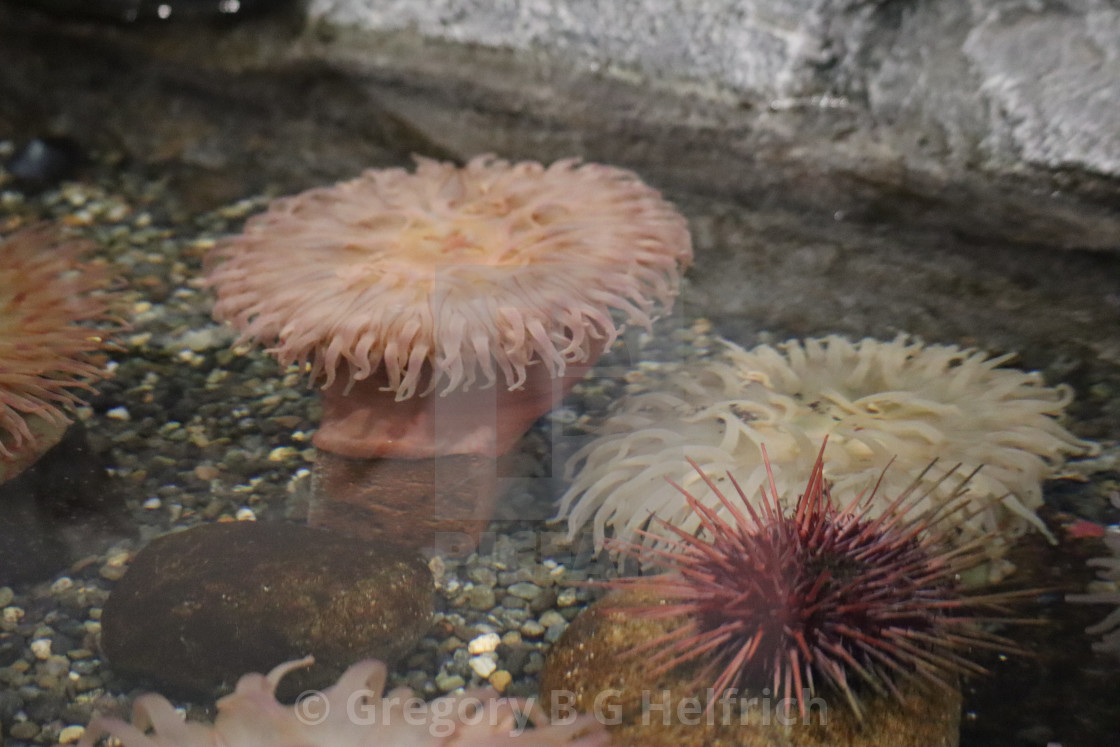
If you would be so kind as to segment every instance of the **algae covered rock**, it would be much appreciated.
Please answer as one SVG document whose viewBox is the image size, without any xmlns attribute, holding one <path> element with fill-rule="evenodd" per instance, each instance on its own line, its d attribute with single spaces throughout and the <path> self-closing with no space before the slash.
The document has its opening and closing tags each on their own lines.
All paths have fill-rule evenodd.
<svg viewBox="0 0 1120 747">
<path fill-rule="evenodd" d="M 895 747 L 904 744 L 928 747 L 954 747 L 959 743 L 960 692 L 902 684 L 904 703 L 890 695 L 867 694 L 861 700 L 866 716 L 860 721 L 839 697 L 823 688 L 808 702 L 807 718 L 799 716 L 796 700 L 773 694 L 767 689 L 740 692 L 725 705 L 721 700 L 710 712 L 705 710 L 704 694 L 690 687 L 700 667 L 679 667 L 657 678 L 650 675 L 647 655 L 629 655 L 630 650 L 656 638 L 680 624 L 680 619 L 653 620 L 629 613 L 626 607 L 651 603 L 634 592 L 615 592 L 591 606 L 573 621 L 551 650 L 541 677 L 541 702 L 593 714 L 611 727 L 613 744 L 657 747 Z"/>
<path fill-rule="evenodd" d="M 322 530 L 280 523 L 235 522 L 206 525 L 157 538 L 138 554 L 104 606 L 102 647 L 113 668 L 122 673 L 148 677 L 176 691 L 208 693 L 223 682 L 230 683 L 246 671 L 267 671 L 278 662 L 313 654 L 317 663 L 295 687 L 312 687 L 328 683 L 354 661 L 374 657 L 392 663 L 413 648 L 426 631 L 432 612 L 433 581 L 423 558 L 385 544 L 363 542 Z"/>
</svg>

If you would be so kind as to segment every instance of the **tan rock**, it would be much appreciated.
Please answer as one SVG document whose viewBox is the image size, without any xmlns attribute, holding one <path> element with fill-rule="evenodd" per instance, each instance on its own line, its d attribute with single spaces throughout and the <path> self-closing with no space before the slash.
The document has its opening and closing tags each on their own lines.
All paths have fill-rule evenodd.
<svg viewBox="0 0 1120 747">
<path fill-rule="evenodd" d="M 552 649 L 541 678 L 541 704 L 554 709 L 568 707 L 594 714 L 611 726 L 612 744 L 651 747 L 892 747 L 903 745 L 926 747 L 956 747 L 959 740 L 961 693 L 934 688 L 902 687 L 905 703 L 891 696 L 863 695 L 861 703 L 866 715 L 860 721 L 842 699 L 823 689 L 808 704 L 807 723 L 802 723 L 795 702 L 783 704 L 783 698 L 771 698 L 768 691 L 741 694 L 727 705 L 719 702 L 710 714 L 704 712 L 704 700 L 689 686 L 698 668 L 679 668 L 655 679 L 648 673 L 647 656 L 628 656 L 627 651 L 672 629 L 680 621 L 644 619 L 624 611 L 624 607 L 641 602 L 633 592 L 615 592 L 578 615 Z"/>
</svg>

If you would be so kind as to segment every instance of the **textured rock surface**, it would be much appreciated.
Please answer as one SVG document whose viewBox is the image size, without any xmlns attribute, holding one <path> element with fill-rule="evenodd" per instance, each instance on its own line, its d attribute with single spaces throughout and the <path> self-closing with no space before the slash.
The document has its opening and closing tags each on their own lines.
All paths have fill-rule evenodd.
<svg viewBox="0 0 1120 747">
<path fill-rule="evenodd" d="M 331 23 L 375 30 L 415 30 L 425 37 L 539 53 L 576 62 L 589 69 L 626 70 L 659 82 L 727 92 L 751 102 L 778 108 L 836 108 L 868 111 L 887 138 L 963 161 L 981 157 L 1006 166 L 1019 160 L 1046 167 L 1077 167 L 1120 176 L 1120 96 L 1116 95 L 1120 57 L 1120 8 L 1103 0 L 1074 0 L 1050 3 L 1021 0 L 893 3 L 862 0 L 765 0 L 747 3 L 728 0 L 563 0 L 442 0 L 425 4 L 401 0 L 312 0 L 311 15 Z"/>
<path fill-rule="evenodd" d="M 432 612 L 433 582 L 424 560 L 386 545 L 361 542 L 325 531 L 279 523 L 236 522 L 205 525 L 156 539 L 136 556 L 125 576 L 114 589 L 104 609 L 102 647 L 114 670 L 146 677 L 179 691 L 208 693 L 223 682 L 231 683 L 245 671 L 266 671 L 280 662 L 312 654 L 317 664 L 290 687 L 314 687 L 333 681 L 344 667 L 366 657 L 393 662 L 413 648 L 425 632 Z"/>
<path fill-rule="evenodd" d="M 608 25 L 621 11 L 605 9 L 600 26 L 591 15 L 563 14 L 571 3 L 500 2 L 502 32 L 482 40 L 481 5 L 369 3 L 316 4 L 319 24 L 280 14 L 221 28 L 181 25 L 106 27 L 44 18 L 0 7 L 0 138 L 11 132 L 70 134 L 86 147 L 118 151 L 141 163 L 156 164 L 190 208 L 209 208 L 265 188 L 291 192 L 352 176 L 360 167 L 407 163 L 407 153 L 463 160 L 483 152 L 546 161 L 575 156 L 631 168 L 659 187 L 684 189 L 766 210 L 1051 247 L 1110 249 L 1120 246 L 1117 105 L 1108 85 L 1117 54 L 1105 30 L 1116 13 L 1105 7 L 1028 10 L 1005 0 L 1002 15 L 966 4 L 801 2 L 795 15 L 780 3 L 757 3 L 740 19 L 730 3 L 690 3 L 649 21 L 639 11 L 665 0 L 630 1 L 633 23 Z M 722 25 L 703 20 L 714 9 L 724 13 Z M 715 68 L 746 76 L 729 83 Z M 710 68 L 682 69 L 692 58 Z M 746 35 L 730 47 L 727 35 Z"/>
<path fill-rule="evenodd" d="M 830 745 L 893 747 L 902 743 L 935 747 L 955 747 L 959 742 L 960 693 L 935 689 L 915 691 L 909 683 L 902 688 L 908 699 L 904 707 L 890 697 L 868 696 L 863 701 L 867 715 L 861 723 L 839 698 L 823 698 L 809 709 L 808 723 L 801 723 L 795 708 L 788 716 L 781 698 L 768 698 L 769 690 L 742 696 L 757 699 L 745 725 L 740 723 L 740 713 L 733 709 L 726 718 L 723 706 L 718 706 L 709 717 L 695 710 L 690 713 L 681 707 L 694 692 L 689 686 L 697 671 L 687 669 L 670 672 L 655 680 L 648 673 L 643 656 L 627 657 L 626 652 L 674 628 L 674 620 L 642 620 L 621 609 L 642 600 L 631 592 L 615 593 L 592 605 L 573 621 L 554 646 L 546 662 L 541 681 L 541 702 L 569 702 L 579 711 L 596 712 L 616 722 L 612 729 L 616 743 L 671 747 L 729 747 L 746 744 L 779 747 Z M 666 692 L 671 692 L 672 708 L 664 708 Z"/>
</svg>

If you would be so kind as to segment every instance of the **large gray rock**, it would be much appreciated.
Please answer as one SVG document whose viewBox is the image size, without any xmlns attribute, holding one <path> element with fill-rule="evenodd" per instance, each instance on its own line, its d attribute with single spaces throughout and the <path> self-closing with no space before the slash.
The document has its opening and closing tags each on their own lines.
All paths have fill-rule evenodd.
<svg viewBox="0 0 1120 747">
<path fill-rule="evenodd" d="M 410 152 L 459 161 L 485 152 L 546 162 L 574 156 L 633 169 L 668 193 L 696 193 L 763 211 L 779 210 L 831 226 L 835 221 L 985 241 L 1093 250 L 1120 248 L 1119 98 L 1110 86 L 1120 35 L 1109 35 L 1120 10 L 1089 0 L 1032 7 L 1010 0 L 965 3 L 832 0 L 713 2 L 532 0 L 405 2 L 401 0 L 315 0 L 309 10 L 317 24 L 279 14 L 219 28 L 182 24 L 91 28 L 78 22 L 57 23 L 0 3 L 0 138 L 7 132 L 78 132 L 88 147 L 126 154 L 139 163 L 156 164 L 189 210 L 210 209 L 258 192 L 289 193 L 350 177 L 365 166 L 407 165 Z M 43 57 L 68 63 L 43 67 Z"/>
<path fill-rule="evenodd" d="M 807 86 L 813 63 L 822 59 L 828 15 L 821 8 L 838 4 L 825 0 L 786 0 L 750 3 L 732 1 L 636 0 L 441 0 L 421 3 L 404 0 L 312 0 L 310 15 L 340 25 L 350 25 L 378 31 L 410 29 L 432 38 L 502 48 L 535 51 L 572 58 L 591 68 L 611 67 L 636 69 L 649 78 L 705 81 L 737 90 L 784 96 Z"/>
<path fill-rule="evenodd" d="M 968 34 L 963 49 L 968 60 L 980 78 L 980 90 L 992 111 L 994 135 L 1006 135 L 1027 162 L 1053 167 L 1078 166 L 1113 175 L 1120 174 L 1120 9 L 1115 3 L 1080 0 L 1066 4 L 1005 3 L 983 13 L 980 21 Z"/>
<path fill-rule="evenodd" d="M 875 127 L 904 155 L 921 154 L 971 164 L 979 158 L 1006 169 L 1019 162 L 1051 169 L 1071 167 L 1120 177 L 1120 8 L 1106 0 L 973 0 L 969 4 L 924 0 L 906 3 L 866 0 L 517 0 L 438 0 L 421 4 L 407 0 L 311 0 L 310 14 L 326 23 L 380 32 L 409 30 L 427 38 L 531 53 L 626 77 L 638 75 L 659 85 L 724 95 L 776 109 L 851 109 L 872 113 Z"/>
</svg>

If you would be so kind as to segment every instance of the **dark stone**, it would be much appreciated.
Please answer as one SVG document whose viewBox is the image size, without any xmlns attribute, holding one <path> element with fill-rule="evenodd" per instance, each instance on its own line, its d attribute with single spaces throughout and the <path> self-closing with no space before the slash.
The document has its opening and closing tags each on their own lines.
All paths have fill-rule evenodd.
<svg viewBox="0 0 1120 747">
<path fill-rule="evenodd" d="M 279 663 L 312 654 L 317 659 L 314 667 L 284 683 L 294 692 L 331 683 L 346 666 L 369 656 L 392 663 L 408 653 L 426 632 L 432 611 L 433 583 L 424 559 L 390 545 L 346 538 L 328 531 L 287 524 L 235 522 L 205 525 L 157 538 L 135 557 L 128 571 L 115 588 L 103 609 L 102 649 L 115 671 L 151 678 L 174 692 L 210 694 L 220 684 L 233 682 L 247 672 L 266 672 Z"/>
<path fill-rule="evenodd" d="M 0 692 L 0 724 L 8 723 L 9 725 L 14 719 L 16 714 L 23 709 L 24 703 L 22 698 L 15 692 L 5 690 Z"/>
<path fill-rule="evenodd" d="M 73 175 L 85 160 L 83 149 L 75 140 L 67 137 L 44 137 L 31 140 L 15 151 L 5 164 L 5 168 L 14 180 L 15 186 L 26 191 L 38 191 L 52 186 Z"/>
<path fill-rule="evenodd" d="M 115 490 L 107 475 L 101 454 L 90 446 L 84 426 L 77 421 L 68 428 L 62 439 L 29 468 L 0 486 L 0 585 L 31 582 L 49 578 L 65 568 L 76 559 L 100 551 L 113 541 L 136 533 L 128 521 L 124 497 Z"/>
<path fill-rule="evenodd" d="M 529 601 L 529 608 L 531 612 L 538 615 L 549 609 L 551 609 L 555 606 L 558 596 L 556 590 L 551 588 L 545 588 L 535 597 Z"/>
<path fill-rule="evenodd" d="M 52 653 L 60 655 L 65 655 L 67 651 L 73 650 L 79 647 L 74 640 L 63 634 L 56 633 L 51 637 L 52 647 Z"/>
<path fill-rule="evenodd" d="M 54 718 L 67 704 L 66 696 L 49 692 L 45 692 L 36 697 L 29 699 L 24 706 L 24 710 L 31 721 L 42 723 Z"/>
<path fill-rule="evenodd" d="M 22 657 L 26 642 L 23 636 L 16 633 L 4 632 L 0 632 L 0 667 L 7 667 Z"/>
</svg>

